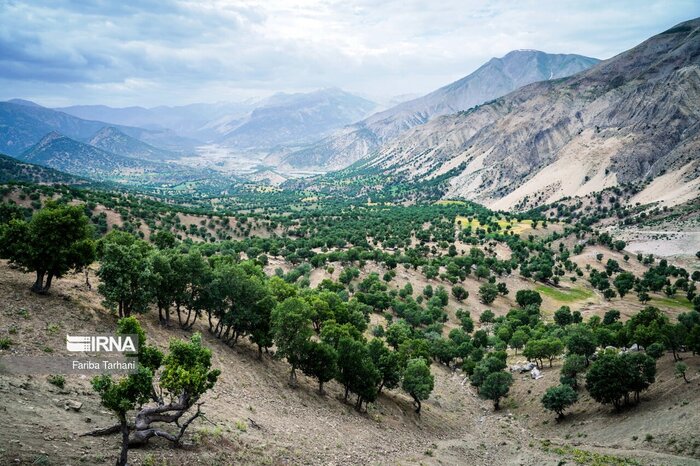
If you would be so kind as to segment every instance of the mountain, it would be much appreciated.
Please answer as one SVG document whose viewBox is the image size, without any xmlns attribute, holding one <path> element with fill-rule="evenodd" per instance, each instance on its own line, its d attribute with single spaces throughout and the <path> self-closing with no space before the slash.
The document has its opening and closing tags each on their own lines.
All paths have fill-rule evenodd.
<svg viewBox="0 0 700 466">
<path fill-rule="evenodd" d="M 207 125 L 211 122 L 223 118 L 233 119 L 243 117 L 255 107 L 255 100 L 249 100 L 241 102 L 208 104 L 200 103 L 181 106 L 162 106 L 151 108 L 147 108 L 135 106 L 120 108 L 116 108 L 103 105 L 91 105 L 73 106 L 55 109 L 83 119 L 104 121 L 115 125 L 132 126 L 155 130 L 169 130 L 180 135 L 202 141 L 207 141 L 218 136 L 216 132 L 209 130 Z"/>
<path fill-rule="evenodd" d="M 89 139 L 88 144 L 110 153 L 135 158 L 154 161 L 161 161 L 178 157 L 176 153 L 154 147 L 139 140 L 127 135 L 113 127 L 105 127 L 100 130 Z"/>
<path fill-rule="evenodd" d="M 598 59 L 572 54 L 552 54 L 531 50 L 516 50 L 500 58 L 493 58 L 469 75 L 422 97 L 404 102 L 392 108 L 372 115 L 307 148 L 290 154 L 283 161 L 292 167 L 317 167 L 327 169 L 343 168 L 377 150 L 381 144 L 392 140 L 415 126 L 421 125 L 439 116 L 456 113 L 502 96 L 520 87 L 535 82 L 562 78 L 589 68 L 597 63 Z"/>
<path fill-rule="evenodd" d="M 26 182 L 40 184 L 54 183 L 69 184 L 84 184 L 88 182 L 87 180 L 46 167 L 20 161 L 12 157 L 0 154 L 0 183 L 17 182 Z"/>
<path fill-rule="evenodd" d="M 16 99 L 9 102 L 0 102 L 0 153 L 6 153 L 13 156 L 19 155 L 29 148 L 37 143 L 48 133 L 54 131 L 78 141 L 87 141 L 96 133 L 106 127 L 115 126 L 101 121 L 85 120 L 63 112 L 43 107 L 31 102 Z M 196 142 L 178 136 L 167 130 L 150 130 L 142 128 L 123 126 L 116 126 L 118 130 L 132 137 L 154 146 L 172 150 L 187 150 L 195 146 Z"/>
<path fill-rule="evenodd" d="M 638 46 L 571 77 L 531 84 L 494 101 L 458 114 L 441 117 L 414 129 L 384 147 L 366 164 L 391 176 L 402 176 L 410 180 L 432 179 L 455 169 L 460 173 L 451 179 L 446 197 L 472 199 L 498 209 L 525 208 L 571 196 L 588 194 L 610 186 L 652 180 L 645 190 L 650 197 L 674 198 L 679 202 L 697 197 L 700 177 L 700 18 L 681 24 L 649 39 Z"/>
<path fill-rule="evenodd" d="M 115 155 L 93 146 L 77 141 L 55 132 L 50 132 L 41 141 L 17 157 L 23 161 L 41 165 L 73 174 L 99 180 L 130 173 L 141 173 L 145 171 L 152 171 L 159 168 L 156 164 L 132 158 Z"/>
<path fill-rule="evenodd" d="M 364 117 L 376 107 L 376 103 L 335 88 L 330 88 L 307 93 L 287 94 L 283 93 L 275 94 L 243 118 L 225 119 L 218 122 L 216 126 L 221 134 L 217 141 L 228 146 L 243 149 L 267 149 L 282 145 L 299 145 L 317 140 L 334 130 L 359 120 Z"/>
</svg>

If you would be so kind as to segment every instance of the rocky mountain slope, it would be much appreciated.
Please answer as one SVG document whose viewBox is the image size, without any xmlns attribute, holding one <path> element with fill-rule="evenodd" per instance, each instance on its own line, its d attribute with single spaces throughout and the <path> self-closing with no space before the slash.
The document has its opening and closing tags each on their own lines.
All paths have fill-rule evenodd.
<svg viewBox="0 0 700 466">
<path fill-rule="evenodd" d="M 667 177 L 663 185 L 677 190 L 676 195 L 683 202 L 697 195 L 700 184 L 699 152 L 700 146 L 700 18 L 681 24 L 651 38 L 634 48 L 569 78 L 533 83 L 497 100 L 455 115 L 445 116 L 414 129 L 382 149 L 368 164 L 389 174 L 404 176 L 409 179 L 429 179 L 461 166 L 459 174 L 452 179 L 446 197 L 471 199 L 499 209 L 524 208 L 569 196 L 582 195 L 618 184 Z"/>
<path fill-rule="evenodd" d="M 504 95 L 520 87 L 534 82 L 565 77 L 586 69 L 597 63 L 598 59 L 570 54 L 552 54 L 531 50 L 516 50 L 500 58 L 493 58 L 469 75 L 422 97 L 405 102 L 387 110 L 375 114 L 323 140 L 309 148 L 293 153 L 286 157 L 285 162 L 293 167 L 321 167 L 329 169 L 342 168 L 368 155 L 384 143 L 392 140 L 413 127 L 423 124 L 439 116 L 455 113 Z"/>
<path fill-rule="evenodd" d="M 220 129 L 221 135 L 218 139 L 219 142 L 228 146 L 245 149 L 271 148 L 280 145 L 293 145 L 311 142 L 326 135 L 331 131 L 361 119 L 376 107 L 375 103 L 336 88 L 331 88 L 304 94 L 277 94 L 271 97 L 262 105 L 256 108 L 245 118 L 223 119 L 214 125 Z"/>
</svg>

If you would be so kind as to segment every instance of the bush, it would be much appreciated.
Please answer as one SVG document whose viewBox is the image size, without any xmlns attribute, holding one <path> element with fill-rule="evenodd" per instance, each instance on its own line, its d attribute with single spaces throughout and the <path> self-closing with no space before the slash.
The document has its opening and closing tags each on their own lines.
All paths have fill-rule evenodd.
<svg viewBox="0 0 700 466">
<path fill-rule="evenodd" d="M 11 339 L 7 337 L 2 337 L 4 338 L 0 338 L 0 348 L 1 350 L 5 350 L 9 349 L 12 344 L 12 340 Z"/>
<path fill-rule="evenodd" d="M 62 375 L 50 375 L 47 377 L 47 381 L 51 384 L 56 386 L 59 388 L 64 388 L 65 384 L 65 377 Z"/>
</svg>

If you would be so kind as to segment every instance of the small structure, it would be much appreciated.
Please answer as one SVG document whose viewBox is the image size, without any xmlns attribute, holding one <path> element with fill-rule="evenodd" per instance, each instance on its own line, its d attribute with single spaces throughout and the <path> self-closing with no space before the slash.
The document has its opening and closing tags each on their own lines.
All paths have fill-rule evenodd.
<svg viewBox="0 0 700 466">
<path fill-rule="evenodd" d="M 530 371 L 531 377 L 531 378 L 537 380 L 543 377 L 543 375 L 540 370 L 536 367 L 535 367 Z"/>
</svg>

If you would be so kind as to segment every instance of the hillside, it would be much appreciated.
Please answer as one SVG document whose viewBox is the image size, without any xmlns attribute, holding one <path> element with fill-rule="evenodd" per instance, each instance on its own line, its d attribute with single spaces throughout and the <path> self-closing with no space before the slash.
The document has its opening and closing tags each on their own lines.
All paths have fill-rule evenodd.
<svg viewBox="0 0 700 466">
<path fill-rule="evenodd" d="M 462 373 L 434 362 L 435 388 L 420 417 L 413 413 L 409 396 L 397 390 L 386 390 L 365 414 L 342 402 L 342 386 L 334 382 L 328 384 L 326 396 L 318 396 L 314 380 L 301 376 L 298 388 L 287 386 L 288 364 L 265 354 L 258 360 L 257 348 L 245 341 L 232 348 L 210 335 L 203 319 L 193 330 L 201 331 L 206 346 L 212 349 L 214 365 L 224 371 L 215 388 L 203 399 L 206 417 L 192 426 L 184 448 L 176 450 L 155 438 L 148 447 L 129 451 L 131 464 L 306 464 L 492 464 L 555 465 L 578 458 L 585 464 L 668 465 L 693 465 L 700 453 L 693 441 L 693 427 L 698 421 L 698 378 L 696 373 L 687 385 L 673 375 L 673 360 L 669 353 L 658 362 L 658 380 L 643 396 L 643 404 L 617 414 L 584 396 L 563 421 L 554 423 L 552 415 L 543 411 L 538 400 L 547 388 L 557 383 L 561 361 L 557 358 L 553 368 L 544 368 L 545 378 L 533 381 L 528 374 L 516 376 L 510 395 L 501 411 L 494 412 L 490 403 L 479 398 Z M 0 452 L 2 461 L 32 464 L 48 456 L 53 463 L 111 464 L 119 446 L 118 437 L 82 437 L 84 432 L 113 424 L 113 419 L 102 407 L 84 375 L 66 374 L 64 389 L 48 384 L 45 375 L 1 374 L 0 391 L 5 402 L 4 412 L 13 422 L 0 423 L 0 437 L 6 441 Z M 57 281 L 50 296 L 38 297 L 27 290 L 32 278 L 0 262 L 0 299 L 9 304 L 0 311 L 0 329 L 9 329 L 10 346 L 0 356 L 66 357 L 64 334 L 107 333 L 115 328 L 117 318 L 102 306 L 94 265 L 89 272 L 92 289 L 86 289 L 84 274 L 70 275 Z M 170 338 L 188 338 L 189 332 L 160 326 L 154 313 L 139 316 L 151 343 L 164 350 Z M 390 287 L 397 290 L 409 282 L 415 286 L 448 284 L 440 279 L 426 280 L 419 271 L 402 269 Z M 585 301 L 565 302 L 589 316 L 601 315 L 607 304 L 594 294 Z M 591 256 L 600 251 L 621 261 L 620 255 L 603 248 L 594 248 L 573 259 L 578 263 L 597 263 Z M 502 316 L 515 304 L 510 297 L 499 298 L 493 309 Z M 625 319 L 640 306 L 628 300 L 615 303 Z M 369 263 L 355 284 L 374 272 L 385 272 L 384 267 Z M 512 276 L 507 285 L 512 289 L 533 286 L 527 281 Z M 547 296 L 544 307 L 548 313 L 563 303 Z M 464 305 L 451 299 L 449 329 L 455 326 L 453 310 Z M 700 358 L 686 353 L 683 359 L 694 368 L 700 363 Z M 468 305 L 476 321 L 480 304 L 472 299 Z M 326 273 L 320 268 L 313 273 L 314 287 Z M 71 400 L 83 404 L 78 411 L 63 407 Z M 518 363 L 524 358 L 510 351 L 509 364 Z M 372 323 L 386 323 L 381 315 L 372 315 Z M 479 281 L 470 277 L 465 285 L 472 289 Z M 278 267 L 280 258 L 272 258 L 269 268 Z M 633 270 L 644 270 L 643 264 L 629 264 Z"/>
<path fill-rule="evenodd" d="M 20 160 L 45 166 L 77 175 L 97 179 L 102 179 L 126 175 L 130 172 L 142 172 L 146 170 L 155 170 L 159 168 L 156 164 L 127 157 L 115 155 L 98 148 L 72 139 L 55 132 L 50 132 L 41 141 L 20 155 Z"/>
<path fill-rule="evenodd" d="M 113 127 L 105 127 L 96 133 L 88 140 L 88 144 L 113 154 L 134 158 L 153 161 L 161 161 L 171 159 L 178 157 L 176 153 L 154 147 L 139 140 L 127 135 Z"/>
<path fill-rule="evenodd" d="M 87 183 L 87 180 L 39 165 L 22 162 L 12 157 L 0 154 L 0 183 L 18 182 L 42 184 L 47 183 L 80 184 Z"/>
<path fill-rule="evenodd" d="M 291 154 L 283 160 L 293 167 L 323 167 L 327 169 L 342 168 L 371 154 L 383 144 L 396 138 L 410 129 L 428 122 L 439 116 L 459 112 L 499 97 L 530 83 L 566 77 L 586 69 L 597 63 L 597 59 L 571 54 L 552 54 L 531 50 L 516 50 L 500 58 L 493 58 L 469 75 L 422 97 L 405 102 L 387 110 L 375 114 L 329 137 L 306 149 Z"/>
<path fill-rule="evenodd" d="M 652 187 L 659 194 L 666 189 L 674 189 L 673 201 L 683 202 L 696 196 L 700 180 L 697 153 L 700 143 L 700 92 L 700 19 L 683 23 L 648 40 L 636 47 L 569 78 L 531 84 L 495 101 L 456 115 L 446 116 L 417 128 L 384 147 L 366 164 L 390 175 L 401 175 L 411 180 L 430 179 L 465 164 L 451 181 L 446 197 L 472 199 L 498 209 L 525 208 L 569 196 L 584 195 L 610 186 L 665 177 L 665 181 Z"/>
</svg>

